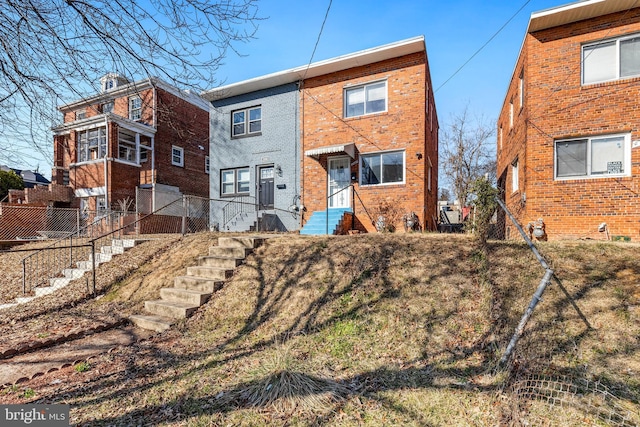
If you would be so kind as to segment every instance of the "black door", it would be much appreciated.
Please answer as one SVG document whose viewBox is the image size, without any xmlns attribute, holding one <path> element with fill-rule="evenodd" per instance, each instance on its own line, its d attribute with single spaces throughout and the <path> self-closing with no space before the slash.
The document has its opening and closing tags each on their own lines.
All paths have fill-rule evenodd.
<svg viewBox="0 0 640 427">
<path fill-rule="evenodd" d="M 274 209 L 274 166 L 261 166 L 258 171 L 259 177 L 259 209 L 263 210 Z"/>
</svg>

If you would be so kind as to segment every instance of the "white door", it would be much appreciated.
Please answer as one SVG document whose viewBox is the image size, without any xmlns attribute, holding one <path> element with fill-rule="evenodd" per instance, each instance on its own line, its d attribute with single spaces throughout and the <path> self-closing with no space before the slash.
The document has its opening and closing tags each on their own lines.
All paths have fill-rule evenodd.
<svg viewBox="0 0 640 427">
<path fill-rule="evenodd" d="M 328 158 L 328 195 L 331 196 L 329 200 L 329 208 L 346 208 L 350 207 L 350 189 L 348 188 L 350 184 L 350 158 L 347 157 Z"/>
</svg>

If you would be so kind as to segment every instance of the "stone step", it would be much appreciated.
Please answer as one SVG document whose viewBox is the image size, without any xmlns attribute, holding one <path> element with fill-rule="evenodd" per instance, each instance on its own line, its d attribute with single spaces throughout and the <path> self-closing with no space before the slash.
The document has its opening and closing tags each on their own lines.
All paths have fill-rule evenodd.
<svg viewBox="0 0 640 427">
<path fill-rule="evenodd" d="M 252 248 L 250 249 L 256 248 L 262 244 L 265 238 L 257 237 L 252 237 L 235 236 L 231 237 L 218 237 L 218 247 L 237 247 Z"/>
<path fill-rule="evenodd" d="M 89 270 L 77 268 L 72 268 L 68 269 L 63 269 L 62 273 L 66 278 L 75 279 L 82 277 L 86 271 L 90 271 Z"/>
<path fill-rule="evenodd" d="M 111 261 L 113 256 L 112 254 L 96 253 L 95 255 L 95 259 L 96 263 L 100 263 L 107 262 Z M 88 261 L 92 261 L 93 258 L 94 260 L 94 254 L 89 254 L 89 258 Z"/>
<path fill-rule="evenodd" d="M 214 279 L 202 277 L 192 276 L 180 276 L 174 278 L 174 287 L 184 289 L 188 289 L 202 292 L 213 293 L 221 288 L 224 282 L 223 280 Z"/>
<path fill-rule="evenodd" d="M 132 239 L 113 239 L 111 245 L 114 246 L 121 246 L 125 248 L 131 248 L 135 246 L 136 244 L 136 240 Z"/>
<path fill-rule="evenodd" d="M 243 263 L 244 258 L 232 258 L 212 256 L 203 256 L 198 258 L 198 266 L 214 267 L 228 269 L 234 269 Z"/>
<path fill-rule="evenodd" d="M 127 248 L 123 246 L 119 246 L 115 245 L 117 246 L 102 246 L 100 250 L 101 254 L 110 254 L 112 255 L 123 254 Z"/>
<path fill-rule="evenodd" d="M 51 278 L 49 281 L 49 287 L 57 289 L 67 286 L 73 279 L 72 278 L 64 277 L 58 277 L 56 278 Z M 37 287 L 36 290 L 38 289 Z"/>
<path fill-rule="evenodd" d="M 175 288 L 164 288 L 160 289 L 160 295 L 162 300 L 173 302 L 180 302 L 200 306 L 206 303 L 212 294 L 210 293 L 193 290 L 173 287 Z"/>
<path fill-rule="evenodd" d="M 213 246 L 209 248 L 209 256 L 223 257 L 232 258 L 244 258 L 250 254 L 254 250 L 251 248 L 237 247 Z"/>
<path fill-rule="evenodd" d="M 76 263 L 77 268 L 80 269 L 88 271 L 92 270 L 92 265 L 93 265 L 92 261 L 80 261 Z M 98 267 L 100 263 L 98 262 L 95 263 L 96 268 Z"/>
<path fill-rule="evenodd" d="M 213 267 L 199 266 L 193 266 L 191 267 L 187 267 L 187 275 L 190 276 L 203 277 L 218 280 L 225 280 L 229 278 L 233 275 L 233 269 L 229 269 Z"/>
<path fill-rule="evenodd" d="M 152 301 L 145 301 L 145 310 L 150 313 L 160 316 L 175 319 L 187 318 L 200 307 L 192 304 L 160 300 L 154 300 Z"/>
<path fill-rule="evenodd" d="M 158 332 L 162 332 L 170 328 L 172 324 L 172 319 L 165 317 L 160 316 L 138 315 L 130 315 L 129 320 L 136 326 L 144 329 L 151 330 Z"/>
</svg>

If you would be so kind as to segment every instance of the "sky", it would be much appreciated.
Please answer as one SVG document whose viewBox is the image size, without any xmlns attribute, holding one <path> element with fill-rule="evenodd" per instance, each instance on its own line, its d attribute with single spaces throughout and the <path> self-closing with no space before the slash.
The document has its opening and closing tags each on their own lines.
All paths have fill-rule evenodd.
<svg viewBox="0 0 640 427">
<path fill-rule="evenodd" d="M 261 18 L 254 38 L 248 42 L 234 45 L 237 53 L 230 51 L 215 75 L 219 85 L 229 84 L 335 57 L 422 35 L 425 39 L 441 129 L 446 127 L 452 116 L 468 108 L 469 113 L 491 120 L 497 118 L 521 46 L 531 13 L 569 3 L 567 0 L 283 0 L 257 0 L 258 14 Z M 52 159 L 37 158 L 17 167 L 38 169 L 47 177 L 51 176 Z"/>
</svg>

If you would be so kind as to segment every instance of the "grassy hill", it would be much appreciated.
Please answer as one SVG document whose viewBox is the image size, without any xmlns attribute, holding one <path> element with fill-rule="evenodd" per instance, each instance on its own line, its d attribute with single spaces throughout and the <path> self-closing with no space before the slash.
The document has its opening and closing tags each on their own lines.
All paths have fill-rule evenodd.
<svg viewBox="0 0 640 427">
<path fill-rule="evenodd" d="M 153 339 L 92 359 L 87 369 L 61 371 L 4 392 L 5 400 L 70 404 L 73 423 L 92 425 L 289 425 L 394 426 L 543 425 L 566 426 L 639 424 L 640 379 L 640 269 L 638 245 L 588 242 L 544 243 L 539 247 L 563 284 L 551 283 L 506 368 L 497 365 L 544 272 L 524 243 L 491 242 L 485 254 L 469 236 L 424 234 L 372 234 L 355 236 L 327 237 L 280 236 L 258 249 L 214 297 L 193 317 Z M 156 298 L 159 287 L 166 286 L 216 240 L 212 234 L 200 234 L 154 248 L 154 256 L 140 256 L 141 260 L 127 277 L 113 284 L 103 299 L 89 302 L 85 312 L 116 312 L 122 315 L 140 310 L 145 299 Z M 143 244 L 132 251 L 148 251 Z"/>
</svg>

